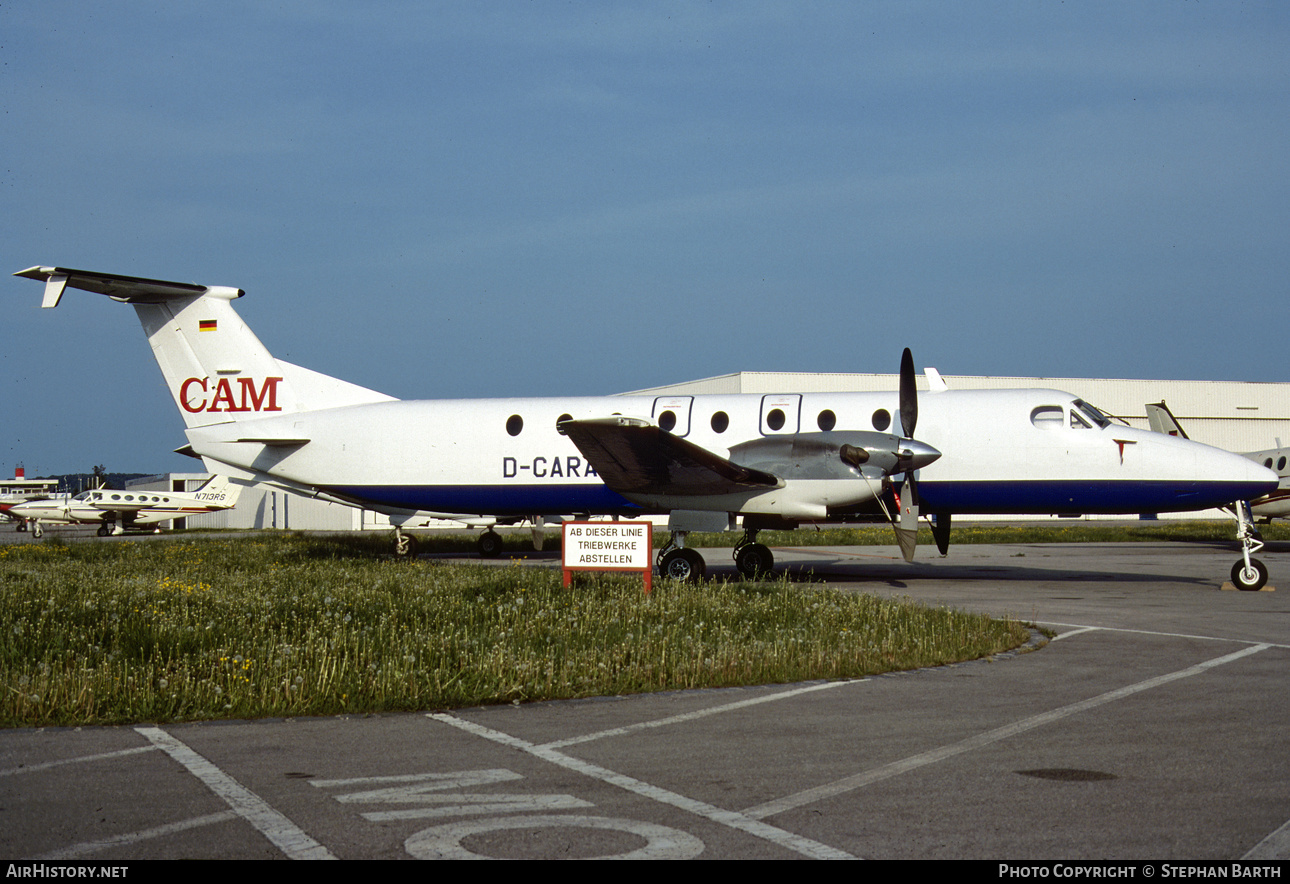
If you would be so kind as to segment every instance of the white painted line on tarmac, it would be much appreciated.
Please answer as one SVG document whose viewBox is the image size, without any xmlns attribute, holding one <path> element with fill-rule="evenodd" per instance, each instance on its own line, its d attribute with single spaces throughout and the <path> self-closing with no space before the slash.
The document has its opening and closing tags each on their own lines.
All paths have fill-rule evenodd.
<svg viewBox="0 0 1290 884">
<path fill-rule="evenodd" d="M 105 850 L 136 844 L 144 841 L 177 833 L 186 830 L 219 823 L 237 818 L 237 814 L 230 810 L 201 816 L 178 822 L 103 839 L 69 846 L 35 858 L 39 860 L 68 860 L 98 853 Z"/>
<path fill-rule="evenodd" d="M 1290 859 L 1290 821 L 1269 835 L 1242 857 L 1243 860 L 1281 860 Z"/>
<path fill-rule="evenodd" d="M 309 836 L 282 814 L 178 739 L 157 727 L 138 727 L 134 729 L 186 768 L 232 808 L 234 812 L 252 825 L 290 859 L 336 859 L 327 849 Z"/>
<path fill-rule="evenodd" d="M 854 858 L 851 854 L 756 820 L 738 812 L 726 810 L 675 793 L 565 754 L 447 714 L 431 713 L 427 717 L 475 735 L 530 754 L 548 762 L 585 775 L 657 802 L 681 809 L 722 825 L 768 841 L 812 858 L 831 859 Z"/>
<path fill-rule="evenodd" d="M 958 742 L 890 763 L 862 773 L 746 809 L 744 816 L 760 819 L 845 793 L 994 743 L 1097 707 L 1174 681 L 1203 673 L 1213 668 L 1244 658 L 1274 646 L 1267 644 L 1260 644 L 1180 670 L 1124 687 L 998 728 Z"/>
<path fill-rule="evenodd" d="M 860 683 L 869 679 L 863 678 L 814 684 L 764 696 L 680 714 L 669 717 L 601 731 L 542 744 L 538 748 L 553 749 L 633 733 L 641 730 L 672 725 L 702 718 L 764 703 L 786 699 L 807 693 Z"/>
<path fill-rule="evenodd" d="M 1290 644 L 1271 642 L 1258 642 L 1254 640 L 1217 636 L 1167 632 L 1152 630 L 1121 628 L 1123 627 L 1091 626 L 1050 621 L 1031 621 L 1039 625 L 1071 628 L 1083 631 L 1088 629 L 1110 632 L 1118 632 L 1176 638 L 1244 644 L 1283 649 L 1290 649 Z"/>
<path fill-rule="evenodd" d="M 1058 635 L 1053 638 L 1052 641 L 1056 641 L 1091 631 L 1101 631 L 1099 627 L 1089 626 L 1074 628 L 1067 632 Z"/>
<path fill-rule="evenodd" d="M 148 752 L 156 751 L 157 746 L 149 745 L 102 753 L 22 766 L 22 767 L 0 770 L 0 777 L 36 772 L 65 765 L 72 764 L 93 762 Z"/>
</svg>

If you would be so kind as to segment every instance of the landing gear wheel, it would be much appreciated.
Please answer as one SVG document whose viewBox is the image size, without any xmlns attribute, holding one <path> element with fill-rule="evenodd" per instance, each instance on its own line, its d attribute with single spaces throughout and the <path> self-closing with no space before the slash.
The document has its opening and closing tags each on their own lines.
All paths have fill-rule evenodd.
<svg viewBox="0 0 1290 884">
<path fill-rule="evenodd" d="M 38 539 L 42 537 L 44 532 L 43 526 L 37 521 L 32 527 L 31 533 L 33 537 Z"/>
<path fill-rule="evenodd" d="M 481 534 L 477 542 L 478 551 L 482 558 L 495 558 L 501 556 L 503 545 L 502 537 L 490 529 Z"/>
<path fill-rule="evenodd" d="M 735 554 L 735 563 L 737 568 L 746 579 L 759 579 L 769 574 L 774 569 L 774 560 L 772 552 L 768 547 L 758 543 L 752 543 L 742 546 Z"/>
<path fill-rule="evenodd" d="M 394 553 L 397 558 L 412 559 L 416 557 L 417 551 L 417 541 L 412 535 L 399 533 L 395 536 Z"/>
<path fill-rule="evenodd" d="M 664 555 L 660 567 L 660 573 L 662 577 L 673 580 L 689 582 L 698 582 L 704 579 L 706 572 L 706 566 L 704 560 L 696 551 L 686 548 L 672 550 Z"/>
<path fill-rule="evenodd" d="M 1242 591 L 1259 591 L 1266 583 L 1269 575 L 1266 567 L 1260 560 L 1250 558 L 1250 568 L 1246 568 L 1244 560 L 1238 560 L 1231 570 L 1231 578 L 1234 585 Z"/>
<path fill-rule="evenodd" d="M 109 536 L 112 530 L 107 523 L 101 523 L 97 530 L 97 535 L 101 537 Z"/>
<path fill-rule="evenodd" d="M 19 519 L 17 524 L 16 531 L 21 533 L 27 531 L 27 524 L 25 519 Z"/>
</svg>

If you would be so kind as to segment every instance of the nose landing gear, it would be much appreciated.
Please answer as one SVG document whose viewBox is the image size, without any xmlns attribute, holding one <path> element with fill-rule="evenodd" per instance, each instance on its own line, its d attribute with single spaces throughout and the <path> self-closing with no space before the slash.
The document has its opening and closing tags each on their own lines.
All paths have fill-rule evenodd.
<svg viewBox="0 0 1290 884">
<path fill-rule="evenodd" d="M 1268 569 L 1260 560 L 1253 558 L 1252 554 L 1262 549 L 1264 545 L 1254 525 L 1249 503 L 1245 501 L 1237 501 L 1234 506 L 1237 523 L 1237 538 L 1242 546 L 1242 558 L 1236 562 L 1231 571 L 1231 581 L 1241 591 L 1259 591 L 1268 581 Z"/>
</svg>

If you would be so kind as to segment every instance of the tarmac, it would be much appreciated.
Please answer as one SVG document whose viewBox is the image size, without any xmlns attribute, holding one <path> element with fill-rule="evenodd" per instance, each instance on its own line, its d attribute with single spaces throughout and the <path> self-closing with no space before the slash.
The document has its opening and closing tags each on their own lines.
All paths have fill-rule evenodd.
<svg viewBox="0 0 1290 884">
<path fill-rule="evenodd" d="M 1271 544 L 1260 556 L 1287 589 L 1248 593 L 1221 590 L 1236 557 L 1235 545 L 1221 542 L 957 546 L 943 559 L 923 547 L 915 564 L 901 562 L 894 547 L 774 549 L 777 562 L 803 581 L 1021 618 L 1055 634 L 1032 649 L 980 661 L 859 680 L 693 691 L 406 714 L 126 727 L 0 730 L 0 850 L 13 860 L 116 862 L 162 858 L 768 858 L 1242 861 L 1244 869 L 1277 870 L 1290 854 L 1290 544 Z M 703 550 L 711 574 L 734 574 L 728 550 Z"/>
</svg>

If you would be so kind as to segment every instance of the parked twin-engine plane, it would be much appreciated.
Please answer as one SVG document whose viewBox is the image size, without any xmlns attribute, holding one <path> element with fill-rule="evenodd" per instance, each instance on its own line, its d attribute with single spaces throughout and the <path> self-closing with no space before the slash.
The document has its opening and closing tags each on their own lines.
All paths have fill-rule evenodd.
<svg viewBox="0 0 1290 884">
<path fill-rule="evenodd" d="M 33 537 L 41 538 L 45 524 L 99 524 L 98 535 L 104 536 L 143 526 L 235 507 L 242 486 L 231 484 L 226 476 L 215 475 L 194 492 L 128 491 L 109 489 L 86 490 L 74 496 L 66 495 L 16 504 L 9 508 L 8 514 L 31 525 Z"/>
<path fill-rule="evenodd" d="M 1218 449 L 1117 424 L 1072 394 L 1051 390 L 949 390 L 929 368 L 930 393 L 918 400 L 912 357 L 904 353 L 899 393 L 842 393 L 404 401 L 273 358 L 232 308 L 242 290 L 35 266 L 16 275 L 45 282 L 44 308 L 57 306 L 67 286 L 95 292 L 134 306 L 187 430 L 187 451 L 236 481 L 266 483 L 386 513 L 396 526 L 396 549 L 409 550 L 408 529 L 434 517 L 510 520 L 535 514 L 615 515 L 668 514 L 673 540 L 658 559 L 663 574 L 679 578 L 702 576 L 704 560 L 684 545 L 689 531 L 733 528 L 739 517 L 745 533 L 734 554 L 742 573 L 759 574 L 773 567 L 772 551 L 755 541 L 762 528 L 845 521 L 882 510 L 892 497 L 900 513 L 889 513 L 908 560 L 919 514 L 934 517 L 933 534 L 944 553 L 952 514 L 1132 514 L 1205 509 L 1255 497 L 1276 488 L 1276 477 L 1262 466 Z"/>
</svg>

